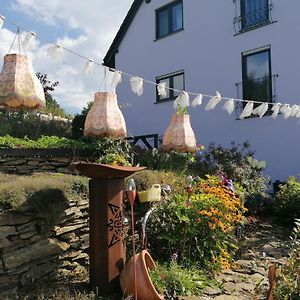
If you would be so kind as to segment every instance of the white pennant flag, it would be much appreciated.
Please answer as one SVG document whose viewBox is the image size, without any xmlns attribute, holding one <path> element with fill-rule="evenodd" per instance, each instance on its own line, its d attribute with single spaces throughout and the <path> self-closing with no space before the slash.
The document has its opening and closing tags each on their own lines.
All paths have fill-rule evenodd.
<svg viewBox="0 0 300 300">
<path fill-rule="evenodd" d="M 230 114 L 232 114 L 234 110 L 235 106 L 234 101 L 233 99 L 230 99 L 226 101 L 223 107 L 223 109 L 224 109 Z"/>
<path fill-rule="evenodd" d="M 54 59 L 59 61 L 63 59 L 64 51 L 61 45 L 59 44 L 54 44 L 56 45 L 51 45 L 47 50 L 47 55 Z"/>
<path fill-rule="evenodd" d="M 297 117 L 296 116 L 299 110 L 299 106 L 297 105 L 293 105 L 291 108 L 291 115 L 289 116 L 293 117 Z"/>
<path fill-rule="evenodd" d="M 121 71 L 115 70 L 114 73 L 111 84 L 112 89 L 115 90 L 118 84 L 121 82 L 122 78 Z"/>
<path fill-rule="evenodd" d="M 35 39 L 36 33 L 32 32 L 28 32 L 25 37 L 22 43 L 23 47 L 25 48 L 23 49 L 28 49 L 31 45 L 34 39 Z"/>
<path fill-rule="evenodd" d="M 255 108 L 252 112 L 254 114 L 259 115 L 259 116 L 261 119 L 268 110 L 268 103 L 262 103 L 262 104 Z"/>
<path fill-rule="evenodd" d="M 221 100 L 222 98 L 221 94 L 217 91 L 215 96 L 212 97 L 207 104 L 205 108 L 205 111 L 213 110 L 216 106 Z"/>
<path fill-rule="evenodd" d="M 284 113 L 283 114 L 284 119 L 286 119 L 290 117 L 291 116 L 291 112 L 292 112 L 291 108 L 289 104 L 285 104 L 280 108 L 280 112 Z"/>
<path fill-rule="evenodd" d="M 247 103 L 239 118 L 241 119 L 245 119 L 243 118 L 247 117 L 251 116 L 253 110 L 253 106 L 254 106 L 252 101 L 251 101 Z"/>
<path fill-rule="evenodd" d="M 200 106 L 202 104 L 203 96 L 202 94 L 198 94 L 200 95 L 196 96 L 196 98 L 192 101 L 191 105 L 194 109 L 196 106 Z"/>
<path fill-rule="evenodd" d="M 134 93 L 138 95 L 139 96 L 141 96 L 143 92 L 143 79 L 139 77 L 132 77 L 131 79 L 130 77 L 131 88 L 133 92 Z"/>
<path fill-rule="evenodd" d="M 92 74 L 93 73 L 94 63 L 93 65 L 93 61 L 94 60 L 91 59 L 87 60 L 85 65 L 84 68 L 83 73 L 86 75 Z"/>
<path fill-rule="evenodd" d="M 190 105 L 189 98 L 189 94 L 186 92 L 184 91 L 183 90 L 175 100 L 174 103 L 174 108 L 175 110 L 179 108 L 185 108 L 189 106 Z"/>
<path fill-rule="evenodd" d="M 4 23 L 5 17 L 0 15 L 0 31 L 2 28 Z"/>
<path fill-rule="evenodd" d="M 157 85 L 157 89 L 158 95 L 164 98 L 167 96 L 166 82 L 162 82 Z"/>
<path fill-rule="evenodd" d="M 272 118 L 275 118 L 273 119 L 277 118 L 279 111 L 280 111 L 281 103 L 278 103 L 274 104 L 271 110 L 273 111 L 272 116 Z"/>
</svg>

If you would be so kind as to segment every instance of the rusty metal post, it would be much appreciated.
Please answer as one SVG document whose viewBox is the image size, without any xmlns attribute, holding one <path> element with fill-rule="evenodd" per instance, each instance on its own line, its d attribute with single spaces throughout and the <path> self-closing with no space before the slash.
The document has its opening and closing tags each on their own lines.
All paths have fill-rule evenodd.
<svg viewBox="0 0 300 300">
<path fill-rule="evenodd" d="M 91 179 L 89 182 L 89 196 L 90 204 L 89 208 L 90 224 L 90 231 L 89 235 L 90 241 L 90 262 L 89 266 L 90 282 L 92 286 L 97 288 L 100 295 L 106 295 L 118 292 L 120 288 L 119 283 L 119 275 L 125 264 L 125 247 L 123 241 L 124 236 L 123 227 L 123 197 L 124 179 Z"/>
</svg>

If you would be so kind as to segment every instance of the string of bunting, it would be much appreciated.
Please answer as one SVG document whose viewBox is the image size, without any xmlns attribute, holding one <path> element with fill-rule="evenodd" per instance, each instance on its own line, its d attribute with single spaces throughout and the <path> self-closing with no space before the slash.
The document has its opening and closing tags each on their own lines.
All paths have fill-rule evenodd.
<svg viewBox="0 0 300 300">
<path fill-rule="evenodd" d="M 39 34 L 28 30 L 14 22 L 0 15 L 0 29 L 2 28 L 4 23 L 7 22 L 26 32 L 26 35 L 22 42 L 23 48 L 28 49 L 36 37 L 38 37 L 50 44 L 47 50 L 47 55 L 56 60 L 61 61 L 64 55 L 64 52 L 68 52 L 81 58 L 86 61 L 83 71 L 84 74 L 92 74 L 95 65 L 114 73 L 110 86 L 114 90 L 116 89 L 118 84 L 122 81 L 122 76 L 131 77 L 129 79 L 132 92 L 140 97 L 143 93 L 143 89 L 144 83 L 153 84 L 156 88 L 159 96 L 166 97 L 168 89 L 180 94 L 174 101 L 174 109 L 184 109 L 190 106 L 194 108 L 203 104 L 203 99 L 207 97 L 208 101 L 205 107 L 205 111 L 214 110 L 223 99 L 225 102 L 222 107 L 225 110 L 230 114 L 234 112 L 236 102 L 241 102 L 245 104 L 244 108 L 239 117 L 241 120 L 252 115 L 258 115 L 260 118 L 264 116 L 271 106 L 272 118 L 277 118 L 278 114 L 282 113 L 284 119 L 291 117 L 300 118 L 300 105 L 284 103 L 272 103 L 264 101 L 247 100 L 243 99 L 224 97 L 217 90 L 216 95 L 210 95 L 178 90 L 167 86 L 166 83 L 158 83 L 112 68 L 106 66 L 92 59 L 45 38 Z M 194 97 L 190 105 L 190 96 Z"/>
</svg>

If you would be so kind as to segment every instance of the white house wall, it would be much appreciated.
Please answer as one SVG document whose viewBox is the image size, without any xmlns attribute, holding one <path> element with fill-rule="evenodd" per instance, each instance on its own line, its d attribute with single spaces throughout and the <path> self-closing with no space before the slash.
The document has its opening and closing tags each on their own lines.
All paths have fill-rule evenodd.
<svg viewBox="0 0 300 300">
<path fill-rule="evenodd" d="M 274 6 L 272 13 L 273 20 L 278 22 L 235 36 L 233 25 L 233 19 L 235 15 L 235 7 L 232 0 L 183 0 L 184 30 L 164 38 L 155 41 L 155 9 L 171 1 L 163 0 L 153 0 L 148 4 L 143 3 L 119 47 L 119 51 L 116 57 L 116 68 L 155 82 L 155 77 L 183 69 L 185 73 L 185 86 L 187 91 L 214 95 L 216 90 L 226 97 L 236 97 L 237 93 L 235 83 L 242 81 L 241 68 L 241 53 L 245 51 L 271 45 L 271 58 L 272 74 L 278 74 L 276 85 L 278 101 L 300 104 L 298 93 L 300 86 L 299 34 L 300 26 L 300 0 L 273 0 Z M 205 112 L 203 106 L 190 110 L 192 124 L 199 144 L 208 145 L 211 141 L 228 147 L 232 140 L 241 143 L 249 139 L 252 150 L 256 151 L 255 158 L 267 161 L 266 173 L 274 179 L 284 179 L 290 175 L 300 174 L 300 137 L 300 126 L 294 118 L 284 120 L 281 115 L 275 121 L 269 116 L 238 121 L 234 112 L 230 117 L 222 108 L 220 103 L 217 108 L 210 112 Z M 128 80 L 124 78 L 118 88 L 119 102 L 130 104 L 123 112 L 126 120 L 129 134 L 135 135 L 156 133 L 163 135 L 173 112 L 173 102 L 155 104 L 155 87 L 149 84 L 144 84 L 144 93 L 140 98 L 131 92 Z"/>
</svg>

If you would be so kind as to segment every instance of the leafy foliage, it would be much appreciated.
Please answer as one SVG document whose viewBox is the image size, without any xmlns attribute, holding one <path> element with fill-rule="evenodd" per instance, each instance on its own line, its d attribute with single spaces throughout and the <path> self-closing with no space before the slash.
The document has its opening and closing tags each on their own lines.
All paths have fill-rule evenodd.
<svg viewBox="0 0 300 300">
<path fill-rule="evenodd" d="M 209 268 L 228 268 L 231 261 L 231 254 L 236 248 L 234 233 L 235 227 L 244 220 L 242 214 L 245 210 L 240 200 L 236 195 L 219 184 L 217 177 L 209 177 L 205 180 L 201 179 L 193 186 L 193 192 L 189 200 L 186 192 L 179 193 L 172 195 L 168 201 L 161 203 L 151 217 L 149 222 L 148 240 L 155 257 L 165 258 L 175 252 L 179 254 L 179 262 L 191 264 L 200 267 L 205 266 Z"/>
<path fill-rule="evenodd" d="M 202 295 L 204 287 L 216 285 L 213 279 L 209 278 L 208 276 L 198 269 L 194 268 L 184 268 L 180 266 L 175 262 L 171 262 L 170 264 L 164 264 L 158 265 L 157 269 L 153 270 L 149 270 L 150 277 L 153 283 L 159 294 L 164 294 L 165 299 L 177 299 L 178 296 L 195 296 Z"/>
<path fill-rule="evenodd" d="M 41 174 L 29 176 L 6 175 L 0 173 L 0 209 L 9 209 L 14 208 L 18 210 L 27 209 L 25 204 L 28 204 L 35 208 L 37 213 L 39 214 L 49 221 L 56 220 L 56 216 L 50 212 L 56 212 L 56 208 L 60 209 L 67 199 L 77 197 L 87 197 L 87 179 L 80 177 L 75 177 L 70 175 L 54 174 Z"/>
<path fill-rule="evenodd" d="M 36 139 L 43 135 L 52 135 L 63 136 L 67 137 L 70 136 L 71 130 L 71 122 L 63 120 L 59 120 L 52 118 L 45 118 L 40 114 L 23 110 L 17 111 L 12 111 L 4 109 L 0 109 L 0 136 L 9 135 L 16 137 L 22 138 L 26 136 L 32 139 Z"/>
<path fill-rule="evenodd" d="M 24 138 L 17 138 L 13 137 L 6 135 L 8 136 L 0 136 L 0 148 L 90 148 L 92 144 L 87 143 L 83 141 L 79 141 L 55 136 L 43 136 L 36 140 L 32 140 L 26 137 Z"/>
<path fill-rule="evenodd" d="M 295 218 L 300 218 L 300 180 L 293 177 L 288 177 L 287 183 L 279 186 L 279 190 L 276 195 L 275 206 L 275 211 L 280 218 L 279 218 L 281 222 L 288 224 L 293 224 Z"/>
<path fill-rule="evenodd" d="M 219 174 L 224 174 L 235 182 L 239 183 L 244 189 L 246 198 L 255 197 L 258 195 L 265 195 L 266 187 L 266 179 L 262 174 L 262 172 L 265 167 L 265 163 L 262 161 L 258 161 L 252 157 L 254 153 L 249 150 L 249 144 L 247 143 L 240 145 L 233 142 L 231 148 L 227 149 L 220 146 L 216 146 L 212 144 L 201 154 L 196 156 L 195 172 L 200 176 L 204 178 L 206 174 L 214 175 Z"/>
<path fill-rule="evenodd" d="M 88 102 L 86 107 L 84 107 L 81 113 L 75 115 L 72 121 L 72 137 L 76 139 L 82 138 L 84 129 L 85 120 L 88 113 L 92 106 L 93 102 L 91 101 L 89 102 Z"/>
<path fill-rule="evenodd" d="M 59 104 L 53 97 L 50 92 L 54 91 L 56 86 L 60 85 L 58 81 L 52 82 L 48 79 L 48 75 L 39 72 L 36 74 L 42 85 L 45 95 L 46 104 L 46 108 L 41 109 L 41 111 L 46 113 L 50 113 L 53 115 L 63 117 L 68 117 L 68 116 L 65 111 L 61 108 Z"/>
<path fill-rule="evenodd" d="M 277 271 L 276 278 L 276 282 L 274 296 L 274 300 L 283 300 L 296 299 L 294 300 L 300 299 L 300 221 L 299 218 L 296 222 L 296 226 L 293 231 L 291 251 L 287 260 L 285 264 Z"/>
<path fill-rule="evenodd" d="M 147 167 L 148 169 L 155 170 L 174 171 L 179 172 L 183 172 L 187 170 L 189 163 L 193 161 L 193 154 L 174 152 L 176 151 L 171 151 L 170 153 L 155 149 L 150 150 L 146 150 L 139 148 L 135 148 L 136 158 L 136 162 L 143 166 Z"/>
</svg>

